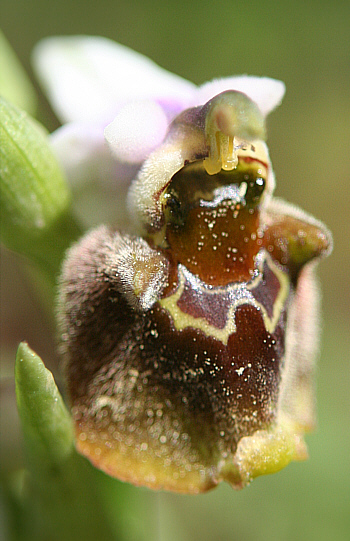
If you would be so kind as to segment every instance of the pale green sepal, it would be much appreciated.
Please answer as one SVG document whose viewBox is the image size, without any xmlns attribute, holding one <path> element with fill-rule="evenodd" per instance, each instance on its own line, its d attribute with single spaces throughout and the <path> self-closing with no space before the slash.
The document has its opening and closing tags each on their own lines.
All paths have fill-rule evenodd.
<svg viewBox="0 0 350 541">
<path fill-rule="evenodd" d="M 23 109 L 31 115 L 35 115 L 37 107 L 37 96 L 34 88 L 29 78 L 12 48 L 1 30 L 0 31 L 0 95 L 15 105 Z"/>
</svg>

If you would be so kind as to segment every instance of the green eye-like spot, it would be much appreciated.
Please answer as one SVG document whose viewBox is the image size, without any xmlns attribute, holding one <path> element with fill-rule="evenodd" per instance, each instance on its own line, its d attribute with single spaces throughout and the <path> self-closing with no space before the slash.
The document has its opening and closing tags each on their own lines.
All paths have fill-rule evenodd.
<svg viewBox="0 0 350 541">
<path fill-rule="evenodd" d="M 164 195 L 163 202 L 163 209 L 165 222 L 173 224 L 175 226 L 182 226 L 185 222 L 186 214 L 183 202 L 179 198 L 175 191 L 171 190 Z"/>
</svg>

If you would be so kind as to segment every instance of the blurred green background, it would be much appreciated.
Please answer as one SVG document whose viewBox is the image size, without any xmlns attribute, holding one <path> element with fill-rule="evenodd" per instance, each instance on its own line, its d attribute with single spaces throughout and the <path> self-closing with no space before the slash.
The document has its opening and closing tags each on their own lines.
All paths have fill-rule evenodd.
<svg viewBox="0 0 350 541">
<path fill-rule="evenodd" d="M 103 477 L 104 491 L 111 517 L 125 506 L 130 508 L 122 527 L 127 539 L 141 539 L 138 533 L 147 527 L 148 539 L 158 541 L 274 541 L 343 541 L 350 537 L 350 341 L 349 337 L 350 269 L 350 150 L 350 2 L 338 0 L 238 2 L 223 0 L 207 3 L 197 0 L 142 1 L 138 0 L 63 0 L 59 2 L 47 0 L 1 0 L 1 23 L 5 34 L 31 77 L 30 54 L 35 43 L 42 37 L 63 34 L 90 34 L 106 36 L 147 55 L 163 67 L 199 84 L 216 77 L 247 73 L 275 77 L 286 82 L 287 91 L 283 104 L 268 120 L 269 146 L 277 180 L 277 195 L 297 204 L 326 223 L 334 234 L 335 247 L 332 256 L 321 264 L 319 273 L 323 292 L 323 340 L 318 372 L 318 430 L 307 437 L 311 459 L 304 463 L 291 465 L 276 475 L 258 479 L 249 487 L 238 493 L 223 485 L 209 494 L 193 497 L 151 492 L 145 489 L 137 489 Z M 14 401 L 13 362 L 18 341 L 26 339 L 58 377 L 53 324 L 47 317 L 19 257 L 3 250 L 1 261 L 1 303 L 2 405 L 1 460 L 4 471 L 14 471 L 24 463 Z M 39 118 L 51 131 L 59 125 L 44 98 L 40 95 Z"/>
</svg>

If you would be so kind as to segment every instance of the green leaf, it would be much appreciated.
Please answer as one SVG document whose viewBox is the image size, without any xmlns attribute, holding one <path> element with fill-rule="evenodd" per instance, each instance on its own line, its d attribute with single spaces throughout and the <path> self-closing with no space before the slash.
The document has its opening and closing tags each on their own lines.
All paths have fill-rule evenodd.
<svg viewBox="0 0 350 541">
<path fill-rule="evenodd" d="M 102 506 L 96 478 L 101 473 L 94 470 L 87 461 L 76 453 L 73 443 L 73 432 L 72 421 L 54 381 L 52 374 L 45 367 L 42 360 L 23 342 L 18 348 L 15 372 L 17 403 L 24 435 L 30 474 L 29 481 L 25 486 L 23 507 L 27 510 L 24 516 L 31 518 L 26 525 L 26 539 L 58 541 L 117 541 L 117 537 Z"/>
<path fill-rule="evenodd" d="M 57 274 L 64 251 L 80 235 L 80 231 L 74 219 L 70 214 L 70 191 L 49 145 L 48 138 L 44 128 L 22 111 L 0 98 L 0 180 L 1 202 L 1 239 L 7 247 L 30 257 L 52 276 Z"/>
<path fill-rule="evenodd" d="M 15 105 L 25 110 L 30 114 L 34 115 L 37 107 L 37 97 L 33 86 L 28 76 L 22 66 L 15 53 L 1 30 L 0 31 L 0 95 Z"/>
</svg>

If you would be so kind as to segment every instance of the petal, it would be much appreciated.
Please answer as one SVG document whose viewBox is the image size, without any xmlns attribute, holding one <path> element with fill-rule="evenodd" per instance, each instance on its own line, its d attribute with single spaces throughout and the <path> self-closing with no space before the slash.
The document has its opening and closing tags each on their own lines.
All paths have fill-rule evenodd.
<svg viewBox="0 0 350 541">
<path fill-rule="evenodd" d="M 71 37 L 54 37 L 43 40 L 35 47 L 33 54 L 33 65 L 52 103 L 54 109 L 62 122 L 79 121 L 92 121 L 111 122 L 120 108 L 130 100 L 151 98 L 168 101 L 172 109 L 178 110 L 187 107 L 192 100 L 196 87 L 191 83 L 162 69 L 146 57 L 108 39 L 99 37 L 75 36 Z"/>
<path fill-rule="evenodd" d="M 103 128 L 96 125 L 73 123 L 64 126 L 52 134 L 51 139 L 52 147 L 64 170 L 71 184 L 74 196 L 73 200 L 74 210 L 83 225 L 89 228 L 102 222 L 124 227 L 127 226 L 128 220 L 125 201 L 129 183 L 136 175 L 138 166 L 118 162 L 113 156 L 104 139 Z"/>
<path fill-rule="evenodd" d="M 285 84 L 281 81 L 265 77 L 257 77 L 244 75 L 240 76 L 218 79 L 206 83 L 199 88 L 196 95 L 196 105 L 202 105 L 216 95 L 226 90 L 236 90 L 244 93 L 251 99 L 256 102 L 264 116 L 268 114 L 281 103 L 285 92 Z"/>
<path fill-rule="evenodd" d="M 55 131 L 51 136 L 51 143 L 55 153 L 72 185 L 77 186 L 85 182 L 94 178 L 102 181 L 110 181 L 111 178 L 115 179 L 115 162 L 104 140 L 103 132 L 103 128 L 92 124 L 76 123 L 71 123 L 64 126 Z"/>
<path fill-rule="evenodd" d="M 132 102 L 123 107 L 112 123 L 108 125 L 104 132 L 107 141 L 115 157 L 122 162 L 133 163 L 140 163 L 156 148 L 161 144 L 167 131 L 168 125 L 167 117 L 162 107 L 153 101 L 139 101 Z"/>
</svg>

